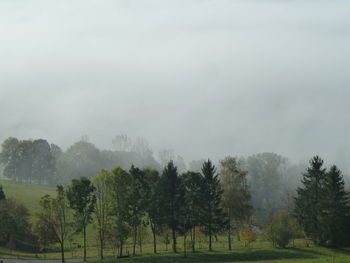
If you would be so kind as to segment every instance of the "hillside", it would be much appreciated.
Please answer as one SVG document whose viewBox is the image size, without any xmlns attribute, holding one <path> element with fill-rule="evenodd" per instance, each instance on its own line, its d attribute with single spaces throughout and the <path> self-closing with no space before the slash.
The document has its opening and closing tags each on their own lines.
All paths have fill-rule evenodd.
<svg viewBox="0 0 350 263">
<path fill-rule="evenodd" d="M 9 198 L 13 198 L 17 200 L 26 206 L 29 210 L 32 217 L 32 219 L 39 208 L 39 201 L 41 197 L 47 194 L 54 195 L 55 193 L 55 188 L 50 187 L 20 183 L 16 183 L 11 181 L 0 180 L 0 185 L 2 185 L 6 196 Z"/>
</svg>

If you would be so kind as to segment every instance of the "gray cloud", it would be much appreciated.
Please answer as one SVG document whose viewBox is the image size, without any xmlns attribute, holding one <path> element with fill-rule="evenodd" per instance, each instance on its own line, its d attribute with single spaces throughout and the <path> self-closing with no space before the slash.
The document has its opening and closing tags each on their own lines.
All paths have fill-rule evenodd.
<svg viewBox="0 0 350 263">
<path fill-rule="evenodd" d="M 12 135 L 24 138 L 43 137 L 66 147 L 84 134 L 90 135 L 91 141 L 104 148 L 109 147 L 113 136 L 122 133 L 146 137 L 157 152 L 162 148 L 172 148 L 188 159 L 205 157 L 220 158 L 227 154 L 249 154 L 262 151 L 274 151 L 298 160 L 318 153 L 332 160 L 349 149 L 349 116 L 350 20 L 348 13 L 350 3 L 338 0 L 330 1 L 273 0 L 269 1 L 189 0 L 172 1 L 164 0 L 110 0 L 40 1 L 2 0 L 0 4 L 0 140 Z"/>
</svg>

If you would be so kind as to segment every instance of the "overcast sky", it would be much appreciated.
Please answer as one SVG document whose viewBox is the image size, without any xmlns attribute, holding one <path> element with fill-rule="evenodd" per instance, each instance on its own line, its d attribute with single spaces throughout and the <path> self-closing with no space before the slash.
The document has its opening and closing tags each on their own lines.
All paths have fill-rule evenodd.
<svg viewBox="0 0 350 263">
<path fill-rule="evenodd" d="M 350 156 L 350 2 L 335 0 L 256 0 L 55 0 L 0 0 L 0 141 L 11 135 L 21 138 L 45 138 L 65 148 L 87 134 L 92 142 L 101 148 L 109 148 L 114 135 L 125 133 L 133 137 L 141 136 L 147 138 L 155 152 L 163 148 L 171 148 L 188 160 L 210 157 L 216 160 L 227 155 L 245 155 L 258 152 L 273 151 L 297 160 L 310 157 L 316 153 L 332 160 L 344 153 Z"/>
</svg>

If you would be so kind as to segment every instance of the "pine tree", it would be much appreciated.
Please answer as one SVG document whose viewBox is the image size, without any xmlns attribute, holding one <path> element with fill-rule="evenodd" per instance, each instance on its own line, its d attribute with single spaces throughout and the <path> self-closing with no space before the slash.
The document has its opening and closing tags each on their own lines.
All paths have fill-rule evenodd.
<svg viewBox="0 0 350 263">
<path fill-rule="evenodd" d="M 172 232 L 173 248 L 173 252 L 177 252 L 177 244 L 176 233 L 179 229 L 179 223 L 181 215 L 181 209 L 183 201 L 183 197 L 181 194 L 181 183 L 180 178 L 178 175 L 177 168 L 171 160 L 163 171 L 162 175 L 160 179 L 160 190 L 161 188 L 160 198 L 163 200 L 161 210 L 162 219 L 163 223 L 169 227 Z"/>
<path fill-rule="evenodd" d="M 223 191 L 220 186 L 220 182 L 215 167 L 209 159 L 208 161 L 204 162 L 202 169 L 203 183 L 203 194 L 204 198 L 203 203 L 203 216 L 202 214 L 203 221 L 202 223 L 209 238 L 209 251 L 212 251 L 212 236 L 219 230 L 223 227 L 224 223 L 224 215 L 220 205 L 221 205 L 221 199 Z"/>
<path fill-rule="evenodd" d="M 322 189 L 325 178 L 326 173 L 326 169 L 323 168 L 323 160 L 318 156 L 314 156 L 310 161 L 310 166 L 307 170 L 303 175 L 302 182 L 302 187 L 297 188 L 297 196 L 295 202 L 295 213 L 298 220 L 301 226 L 303 227 L 305 234 L 318 244 L 322 244 L 324 240 L 321 233 L 322 229 L 321 225 L 322 209 L 322 202 L 323 196 Z"/>
<path fill-rule="evenodd" d="M 350 240 L 349 235 L 349 229 L 348 224 L 350 208 L 349 207 L 349 194 L 345 191 L 344 184 L 344 180 L 341 172 L 334 164 L 329 170 L 326 175 L 324 183 L 324 195 L 322 221 L 322 228 L 323 238 L 329 246 L 336 247 L 348 245 Z"/>
<path fill-rule="evenodd" d="M 6 198 L 5 194 L 3 190 L 3 187 L 4 186 L 0 185 L 0 201 L 3 200 L 7 199 Z"/>
</svg>

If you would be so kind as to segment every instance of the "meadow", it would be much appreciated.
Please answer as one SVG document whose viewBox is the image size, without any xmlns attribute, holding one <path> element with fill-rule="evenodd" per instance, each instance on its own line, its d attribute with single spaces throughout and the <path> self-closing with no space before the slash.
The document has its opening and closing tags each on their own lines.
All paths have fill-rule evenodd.
<svg viewBox="0 0 350 263">
<path fill-rule="evenodd" d="M 150 235 L 146 235 L 141 253 L 140 248 L 138 247 L 136 256 L 123 259 L 117 259 L 118 262 L 142 263 L 179 262 L 187 263 L 206 262 L 223 262 L 227 263 L 232 262 L 257 262 L 261 263 L 272 262 L 280 263 L 285 262 L 334 262 L 341 263 L 350 262 L 350 249 L 337 249 L 339 250 L 318 247 L 307 244 L 305 240 L 297 240 L 286 249 L 276 249 L 263 237 L 252 243 L 247 248 L 242 241 L 234 240 L 232 252 L 227 250 L 226 236 L 219 236 L 218 240 L 214 243 L 214 252 L 208 252 L 205 238 L 198 240 L 198 248 L 195 254 L 188 247 L 186 256 L 183 249 L 183 240 L 180 236 L 178 240 L 179 250 L 178 254 L 172 253 L 170 245 L 166 245 L 160 237 L 158 241 L 158 255 L 152 254 L 152 246 L 150 240 Z M 33 223 L 35 219 L 35 214 L 39 208 L 39 201 L 42 196 L 46 194 L 55 195 L 55 188 L 3 181 L 0 182 L 3 186 L 7 196 L 16 199 L 25 205 L 30 211 Z M 41 259 L 60 259 L 60 255 L 57 247 L 52 247 L 49 253 L 31 253 L 20 251 L 11 251 L 4 248 L 0 248 L 0 258 Z M 90 225 L 88 232 L 88 256 L 91 262 L 100 262 L 98 259 L 98 250 L 94 225 Z M 71 244 L 67 244 L 66 258 L 82 258 L 82 249 Z M 116 261 L 115 256 L 116 252 L 108 247 L 105 252 L 106 258 L 103 262 L 111 263 Z M 131 244 L 129 243 L 125 249 L 126 253 L 131 253 Z M 75 242 L 81 242 L 81 236 L 76 236 Z"/>
</svg>

